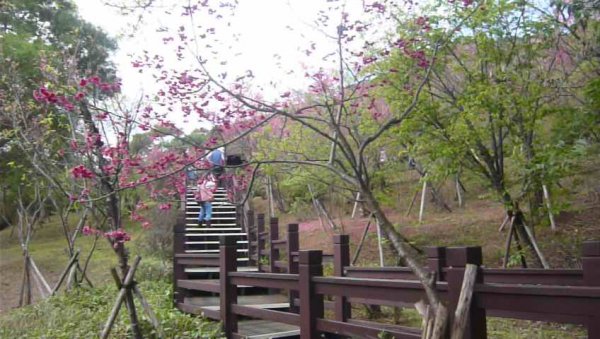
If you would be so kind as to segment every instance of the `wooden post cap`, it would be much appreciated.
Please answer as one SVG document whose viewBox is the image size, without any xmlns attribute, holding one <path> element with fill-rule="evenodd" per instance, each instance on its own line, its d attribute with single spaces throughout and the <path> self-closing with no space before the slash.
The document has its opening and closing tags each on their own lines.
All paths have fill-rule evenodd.
<svg viewBox="0 0 600 339">
<path fill-rule="evenodd" d="M 348 244 L 349 242 L 349 235 L 345 234 L 339 234 L 333 236 L 333 240 L 334 244 Z"/>
<path fill-rule="evenodd" d="M 318 265 L 322 264 L 322 251 L 320 250 L 302 250 L 304 251 L 299 251 L 299 264 L 304 265 Z"/>
<path fill-rule="evenodd" d="M 288 224 L 287 228 L 288 232 L 288 233 L 293 232 L 298 232 L 299 226 L 298 224 L 292 223 L 293 224 Z"/>
<path fill-rule="evenodd" d="M 468 264 L 481 265 L 482 263 L 482 252 L 481 247 L 477 246 L 471 247 L 450 247 L 446 248 L 446 262 L 448 266 L 459 267 L 464 267 Z"/>
</svg>

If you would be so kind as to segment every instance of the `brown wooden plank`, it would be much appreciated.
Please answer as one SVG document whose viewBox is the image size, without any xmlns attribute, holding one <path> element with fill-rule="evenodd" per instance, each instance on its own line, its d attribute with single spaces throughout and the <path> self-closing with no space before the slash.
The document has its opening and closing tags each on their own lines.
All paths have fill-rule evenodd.
<svg viewBox="0 0 600 339">
<path fill-rule="evenodd" d="M 299 334 L 299 328 L 296 326 L 264 320 L 245 320 L 238 323 L 238 334 L 244 338 L 248 337 L 258 339 L 260 338 L 260 336 L 270 335 L 276 338 L 278 333 L 283 333 L 293 331 L 298 331 Z"/>
<path fill-rule="evenodd" d="M 244 305 L 234 304 L 232 307 L 232 312 L 238 315 L 266 320 L 293 325 L 299 325 L 300 317 L 298 314 L 273 310 L 262 308 Z"/>
<path fill-rule="evenodd" d="M 421 338 L 421 334 L 411 329 L 401 328 L 403 329 L 393 329 L 382 324 L 378 323 L 346 323 L 332 320 L 322 319 L 317 319 L 317 329 L 322 332 L 335 333 L 333 334 L 353 336 L 361 338 L 374 338 L 372 339 L 380 338 L 380 334 L 383 332 L 392 335 L 393 338 L 402 339 L 412 339 Z"/>
<path fill-rule="evenodd" d="M 217 293 L 221 292 L 220 291 L 219 279 L 198 279 L 194 280 L 184 279 L 179 279 L 177 282 L 178 287 L 193 290 Z"/>
<path fill-rule="evenodd" d="M 269 273 L 236 272 L 230 273 L 230 275 L 232 284 L 245 285 L 268 288 L 284 289 L 291 290 L 289 289 L 298 290 L 298 285 L 297 274 Z"/>
</svg>

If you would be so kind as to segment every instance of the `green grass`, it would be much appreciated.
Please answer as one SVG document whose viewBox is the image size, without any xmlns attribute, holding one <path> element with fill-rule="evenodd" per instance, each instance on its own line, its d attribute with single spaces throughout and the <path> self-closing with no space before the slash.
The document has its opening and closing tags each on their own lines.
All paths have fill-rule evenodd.
<svg viewBox="0 0 600 339">
<path fill-rule="evenodd" d="M 0 233 L 0 280 L 2 284 L 2 299 L 3 313 L 0 313 L 0 338 L 88 338 L 97 337 L 107 319 L 118 292 L 110 274 L 110 268 L 117 266 L 117 258 L 106 239 L 99 237 L 96 249 L 89 262 L 88 274 L 96 288 L 91 288 L 86 285 L 66 293 L 62 291 L 56 296 L 44 300 L 34 299 L 36 304 L 8 311 L 8 307 L 15 307 L 17 303 L 23 264 L 22 252 L 16 233 L 12 237 L 8 228 Z M 136 274 L 136 280 L 159 320 L 167 338 L 221 338 L 218 324 L 185 314 L 172 307 L 172 285 L 170 281 L 172 270 L 170 266 L 152 245 L 151 236 L 157 237 L 155 231 L 147 232 L 134 225 L 126 225 L 126 230 L 132 234 L 132 241 L 127 244 L 131 257 L 141 254 L 143 258 Z M 60 223 L 52 217 L 36 230 L 29 247 L 30 254 L 52 287 L 68 262 L 67 247 Z M 119 338 L 130 336 L 127 312 L 123 307 L 110 337 Z M 94 237 L 81 236 L 77 241 L 76 248 L 81 249 L 81 260 L 82 266 L 94 242 Z M 157 337 L 138 304 L 138 312 L 145 339 Z M 170 230 L 173 221 L 165 218 L 159 226 L 164 231 Z"/>
<path fill-rule="evenodd" d="M 47 299 L 39 303 L 18 309 L 6 314 L 0 315 L 0 338 L 93 338 L 98 336 L 107 320 L 118 290 L 114 287 L 107 285 L 99 288 L 81 288 L 69 293 Z M 170 282 L 163 280 L 145 281 L 139 285 L 142 292 L 147 299 L 160 322 L 166 338 L 222 338 L 218 323 L 206 321 L 202 318 L 187 315 L 172 307 L 172 290 Z M 124 305 L 110 334 L 112 338 L 123 338 L 130 337 L 129 319 Z M 144 338 L 153 338 L 157 337 L 148 319 L 138 303 L 137 309 Z"/>
</svg>

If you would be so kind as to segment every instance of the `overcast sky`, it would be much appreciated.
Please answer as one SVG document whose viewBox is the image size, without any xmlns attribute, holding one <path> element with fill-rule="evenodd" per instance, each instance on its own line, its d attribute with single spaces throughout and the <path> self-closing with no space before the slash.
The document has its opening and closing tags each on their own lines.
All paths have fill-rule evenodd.
<svg viewBox="0 0 600 339">
<path fill-rule="evenodd" d="M 230 31 L 238 34 L 238 39 L 234 44 L 236 51 L 226 50 L 224 45 L 231 45 L 233 41 L 225 41 L 232 36 L 225 34 L 221 37 L 224 46 L 219 55 L 219 62 L 226 57 L 228 71 L 232 73 L 252 69 L 258 80 L 265 84 L 272 82 L 278 83 L 279 91 L 284 87 L 299 87 L 303 79 L 301 67 L 329 67 L 333 61 L 323 61 L 323 56 L 334 51 L 336 47 L 334 40 L 326 38 L 324 33 L 314 29 L 311 24 L 315 19 L 319 10 L 326 10 L 330 4 L 323 0 L 262 0 L 258 1 L 242 0 L 239 4 Z M 179 15 L 165 15 L 163 10 L 156 10 L 145 16 L 143 25 L 138 29 L 133 37 L 127 36 L 131 30 L 129 25 L 135 18 L 131 16 L 127 17 L 121 15 L 114 9 L 94 0 L 75 0 L 81 16 L 86 20 L 102 28 L 113 36 L 120 36 L 119 48 L 114 57 L 124 84 L 124 94 L 136 97 L 142 89 L 146 94 L 153 91 L 150 80 L 131 67 L 132 55 L 138 54 L 143 50 L 148 50 L 151 54 L 165 49 L 161 36 L 155 32 L 159 26 L 177 27 L 184 18 Z M 330 14 L 332 19 L 328 34 L 334 34 L 340 15 L 339 11 Z M 317 51 L 310 58 L 306 58 L 306 49 L 311 41 L 316 42 Z M 177 67 L 181 69 L 196 67 L 192 65 L 167 61 L 166 68 Z M 350 1 L 354 7 L 346 7 L 346 11 L 357 11 L 360 7 L 361 1 Z M 162 0 L 171 5 L 177 0 Z M 291 69 L 299 70 L 293 73 L 287 71 Z"/>
</svg>

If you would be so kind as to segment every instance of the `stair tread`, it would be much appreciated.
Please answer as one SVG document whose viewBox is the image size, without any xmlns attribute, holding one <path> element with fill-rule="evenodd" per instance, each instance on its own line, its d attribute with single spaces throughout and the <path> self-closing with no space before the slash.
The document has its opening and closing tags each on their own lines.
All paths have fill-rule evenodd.
<svg viewBox="0 0 600 339">
<path fill-rule="evenodd" d="M 185 236 L 189 237 L 208 236 L 246 236 L 246 233 L 201 233 L 203 234 L 197 233 L 185 233 Z"/>
<path fill-rule="evenodd" d="M 195 268 L 185 268 L 185 272 L 188 273 L 210 273 L 219 272 L 219 267 L 197 267 Z M 237 268 L 238 273 L 239 272 L 258 272 L 258 267 L 250 266 L 243 266 Z"/>
<path fill-rule="evenodd" d="M 215 244 L 217 245 L 221 243 L 217 240 L 213 241 L 208 240 L 210 241 L 189 241 L 185 242 L 185 244 L 192 245 L 206 245 Z M 249 242 L 246 240 L 237 240 L 237 243 L 240 244 L 246 244 Z"/>
</svg>

